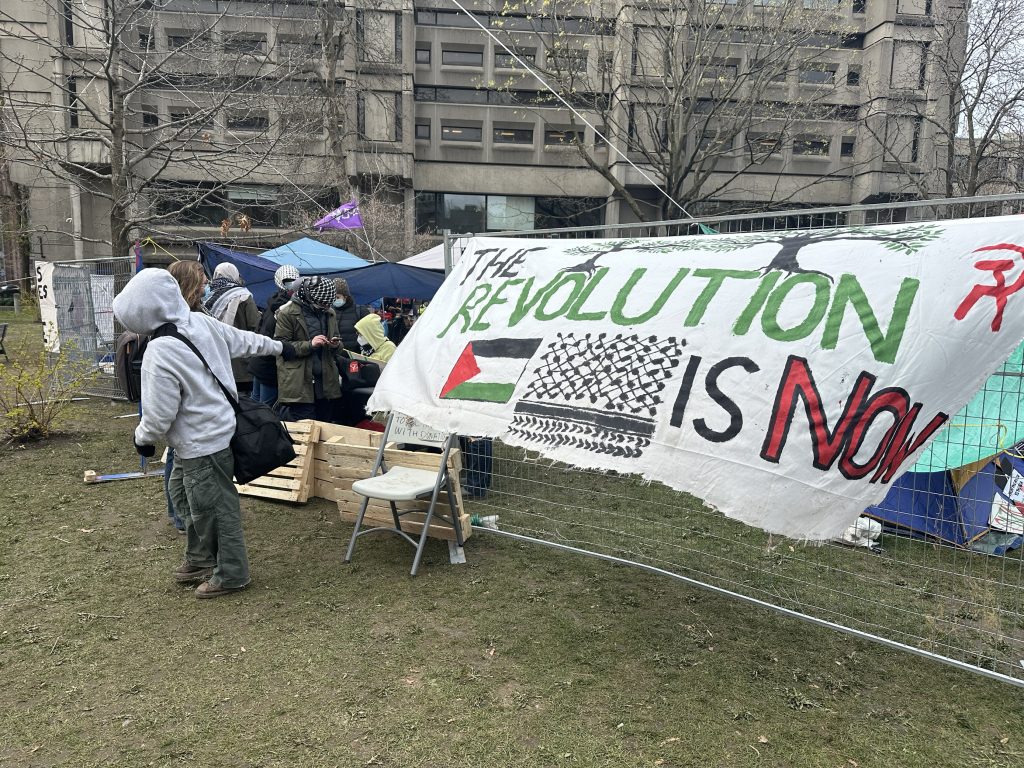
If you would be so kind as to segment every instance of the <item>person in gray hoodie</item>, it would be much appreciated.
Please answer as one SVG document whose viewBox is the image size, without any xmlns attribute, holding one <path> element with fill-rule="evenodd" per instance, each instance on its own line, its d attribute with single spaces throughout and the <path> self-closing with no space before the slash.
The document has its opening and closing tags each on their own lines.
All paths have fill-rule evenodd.
<svg viewBox="0 0 1024 768">
<path fill-rule="evenodd" d="M 141 370 L 141 396 L 142 416 L 133 436 L 139 454 L 152 457 L 157 443 L 164 442 L 175 450 L 175 465 L 168 483 L 174 507 L 185 518 L 187 538 L 185 560 L 172 574 L 177 583 L 200 583 L 195 592 L 197 598 L 218 597 L 244 588 L 250 581 L 249 566 L 241 522 L 239 498 L 233 483 L 234 464 L 230 444 L 236 424 L 234 411 L 213 377 L 217 377 L 230 392 L 236 392 L 230 359 L 264 354 L 294 356 L 294 347 L 255 333 L 239 330 L 200 313 L 190 312 L 175 279 L 163 269 L 144 269 L 134 276 L 113 301 L 113 314 L 129 331 L 148 335 L 171 323 L 198 348 L 210 366 L 208 371 L 189 347 L 176 337 L 159 335 L 148 342 Z"/>
</svg>

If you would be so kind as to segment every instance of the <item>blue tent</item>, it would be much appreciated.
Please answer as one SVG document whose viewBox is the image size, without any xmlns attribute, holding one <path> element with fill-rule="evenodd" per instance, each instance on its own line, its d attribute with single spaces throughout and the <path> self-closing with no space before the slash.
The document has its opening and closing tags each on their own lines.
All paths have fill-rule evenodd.
<svg viewBox="0 0 1024 768">
<path fill-rule="evenodd" d="M 958 547 L 999 555 L 1021 546 L 1024 538 L 1020 533 L 1020 498 L 1024 489 L 1024 462 L 1015 451 L 1000 454 L 969 479 L 957 493 L 949 471 L 929 472 L 907 472 L 896 480 L 881 503 L 866 510 L 864 514 L 880 521 L 888 532 L 941 541 Z"/>
<path fill-rule="evenodd" d="M 355 268 L 326 271 L 322 270 L 308 270 L 302 266 L 298 267 L 301 274 L 318 274 L 328 277 L 345 277 L 356 301 L 362 305 L 383 297 L 398 297 L 424 301 L 431 300 L 444 280 L 444 274 L 433 270 L 421 269 L 388 262 L 383 262 Z M 216 244 L 203 242 L 197 244 L 200 260 L 210 275 L 220 262 L 227 261 L 234 264 L 260 307 L 265 307 L 268 299 L 277 290 L 272 277 L 280 264 L 262 257 L 238 252 Z"/>
<path fill-rule="evenodd" d="M 259 254 L 263 258 L 273 262 L 279 266 L 289 264 L 296 266 L 304 274 L 320 274 L 364 266 L 371 263 L 342 249 L 333 247 L 310 238 L 302 238 Z"/>
</svg>

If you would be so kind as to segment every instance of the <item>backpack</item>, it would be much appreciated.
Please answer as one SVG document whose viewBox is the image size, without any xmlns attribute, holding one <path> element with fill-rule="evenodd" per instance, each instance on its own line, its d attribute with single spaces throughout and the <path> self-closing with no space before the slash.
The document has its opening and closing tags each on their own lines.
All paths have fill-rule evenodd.
<svg viewBox="0 0 1024 768">
<path fill-rule="evenodd" d="M 371 388 L 375 386 L 381 374 L 381 368 L 377 362 L 349 359 L 341 359 L 338 363 L 339 371 L 341 375 L 343 392 L 359 388 Z"/>
<path fill-rule="evenodd" d="M 124 331 L 115 339 L 114 360 L 114 371 L 117 384 L 129 402 L 139 402 L 141 395 L 141 370 L 143 358 L 150 336 L 137 334 L 129 331 Z"/>
</svg>

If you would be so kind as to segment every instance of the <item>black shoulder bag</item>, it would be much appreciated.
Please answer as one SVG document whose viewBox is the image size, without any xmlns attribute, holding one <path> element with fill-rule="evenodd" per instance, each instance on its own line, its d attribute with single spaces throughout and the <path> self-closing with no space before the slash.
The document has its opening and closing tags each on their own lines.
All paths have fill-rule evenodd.
<svg viewBox="0 0 1024 768">
<path fill-rule="evenodd" d="M 173 326 L 161 327 L 156 335 L 173 337 L 183 342 L 196 354 L 215 380 L 234 410 L 236 417 L 236 428 L 230 444 L 234 459 L 234 475 L 238 484 L 244 484 L 264 475 L 296 458 L 292 440 L 278 415 L 268 406 L 245 396 L 235 399 L 212 370 L 196 346 Z"/>
</svg>

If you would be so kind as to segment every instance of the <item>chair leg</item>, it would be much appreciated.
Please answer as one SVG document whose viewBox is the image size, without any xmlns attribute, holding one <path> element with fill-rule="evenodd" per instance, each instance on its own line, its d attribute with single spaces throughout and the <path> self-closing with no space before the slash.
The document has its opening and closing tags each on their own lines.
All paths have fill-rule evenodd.
<svg viewBox="0 0 1024 768">
<path fill-rule="evenodd" d="M 400 517 L 398 512 L 397 507 L 394 501 L 390 501 L 390 506 L 392 513 L 396 529 L 400 532 L 402 532 Z"/>
<path fill-rule="evenodd" d="M 369 501 L 369 497 L 364 497 L 359 513 L 356 519 L 355 525 L 345 557 L 343 561 L 345 563 L 351 562 L 360 528 L 368 506 Z"/>
<path fill-rule="evenodd" d="M 423 527 L 417 547 L 416 553 L 410 575 L 415 576 L 418 570 L 428 536 L 430 526 L 433 516 L 435 506 L 435 502 L 431 502 L 423 524 Z"/>
</svg>

